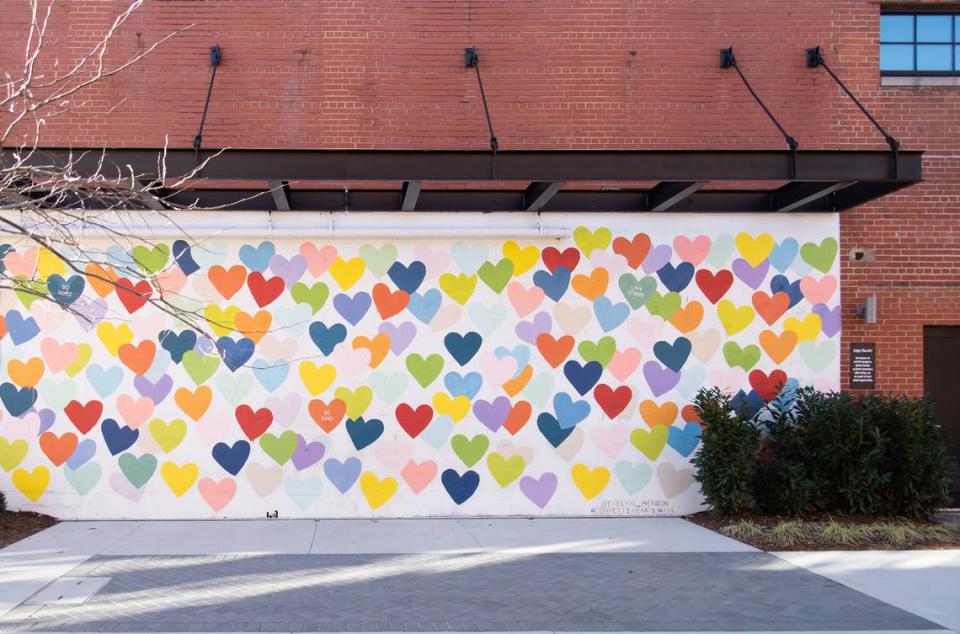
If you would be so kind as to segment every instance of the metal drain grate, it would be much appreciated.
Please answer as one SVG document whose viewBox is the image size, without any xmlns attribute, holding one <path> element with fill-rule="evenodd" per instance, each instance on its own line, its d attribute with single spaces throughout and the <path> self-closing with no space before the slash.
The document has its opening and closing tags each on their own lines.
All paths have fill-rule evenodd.
<svg viewBox="0 0 960 634">
<path fill-rule="evenodd" d="M 66 605 L 70 604 L 77 605 L 83 603 L 98 592 L 111 581 L 111 577 L 62 577 L 44 588 L 30 598 L 24 603 L 31 604 L 53 604 Z"/>
</svg>

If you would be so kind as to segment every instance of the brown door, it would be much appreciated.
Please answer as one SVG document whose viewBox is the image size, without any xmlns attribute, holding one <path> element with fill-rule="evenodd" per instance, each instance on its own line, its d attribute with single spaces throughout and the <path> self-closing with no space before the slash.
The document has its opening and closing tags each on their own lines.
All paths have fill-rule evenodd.
<svg viewBox="0 0 960 634">
<path fill-rule="evenodd" d="M 960 439 L 960 326 L 926 326 L 924 330 L 924 389 L 935 401 L 937 419 L 945 434 L 952 459 L 953 479 L 952 493 L 954 507 L 960 507 Z"/>
</svg>

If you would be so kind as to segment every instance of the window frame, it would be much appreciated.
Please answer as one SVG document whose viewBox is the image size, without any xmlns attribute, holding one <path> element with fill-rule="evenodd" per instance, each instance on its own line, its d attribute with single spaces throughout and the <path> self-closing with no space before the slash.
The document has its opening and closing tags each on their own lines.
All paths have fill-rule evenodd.
<svg viewBox="0 0 960 634">
<path fill-rule="evenodd" d="M 881 20 L 886 15 L 904 15 L 912 17 L 913 34 L 911 41 L 885 41 L 878 37 L 878 66 L 881 76 L 900 77 L 960 77 L 960 26 L 960 11 L 954 10 L 947 10 L 943 7 L 905 7 L 884 9 L 880 13 Z M 919 41 L 918 36 L 918 20 L 919 16 L 946 16 L 951 18 L 950 31 L 951 37 L 950 41 L 937 42 L 929 41 Z M 913 70 L 885 70 L 879 67 L 880 53 L 882 45 L 892 45 L 911 46 L 913 51 Z M 918 47 L 924 45 L 940 45 L 949 47 L 950 53 L 951 70 L 918 70 Z"/>
</svg>

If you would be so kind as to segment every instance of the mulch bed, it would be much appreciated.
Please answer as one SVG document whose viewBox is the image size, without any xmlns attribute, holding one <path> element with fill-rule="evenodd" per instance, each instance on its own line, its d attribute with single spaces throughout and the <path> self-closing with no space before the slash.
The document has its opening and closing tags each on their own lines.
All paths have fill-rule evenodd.
<svg viewBox="0 0 960 634">
<path fill-rule="evenodd" d="M 0 549 L 56 524 L 58 520 L 49 516 L 32 512 L 23 512 L 5 511 L 0 513 Z"/>
<path fill-rule="evenodd" d="M 783 522 L 801 521 L 808 524 L 823 524 L 835 522 L 845 525 L 869 525 L 886 522 L 902 522 L 918 528 L 935 526 L 941 523 L 933 520 L 908 520 L 901 518 L 883 518 L 872 516 L 817 513 L 800 518 L 772 516 L 746 513 L 724 518 L 717 517 L 708 510 L 684 517 L 689 521 L 762 550 L 772 551 L 865 550 L 960 549 L 960 530 L 955 533 L 955 539 L 946 541 L 918 540 L 895 544 L 890 543 L 876 537 L 864 542 L 853 544 L 826 540 L 820 537 L 808 535 L 786 546 L 772 537 L 769 531 L 775 526 Z M 764 535 L 741 537 L 728 535 L 724 532 L 725 528 L 738 523 L 750 521 L 764 529 Z"/>
</svg>

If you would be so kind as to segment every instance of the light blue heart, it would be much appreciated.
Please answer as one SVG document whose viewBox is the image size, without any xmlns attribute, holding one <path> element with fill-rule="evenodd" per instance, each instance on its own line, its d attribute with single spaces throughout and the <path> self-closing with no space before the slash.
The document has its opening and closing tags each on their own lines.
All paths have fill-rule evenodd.
<svg viewBox="0 0 960 634">
<path fill-rule="evenodd" d="M 89 493 L 98 483 L 102 476 L 102 467 L 97 463 L 89 463 L 75 470 L 68 466 L 63 469 L 64 474 L 67 480 L 78 494 L 85 495 Z"/>
<path fill-rule="evenodd" d="M 692 399 L 703 385 L 706 377 L 706 369 L 702 366 L 689 366 L 684 368 L 679 381 L 676 387 L 677 391 L 687 400 Z"/>
<path fill-rule="evenodd" d="M 401 396 L 405 392 L 408 382 L 407 375 L 401 372 L 393 373 L 388 375 L 381 371 L 377 371 L 369 374 L 369 382 L 373 392 L 381 402 L 387 405 L 393 405 Z"/>
<path fill-rule="evenodd" d="M 312 310 L 308 304 L 298 304 L 291 306 L 282 306 L 273 310 L 273 328 L 281 331 L 281 336 L 290 336 L 296 338 L 301 337 L 307 330 L 312 320 L 313 316 Z"/>
<path fill-rule="evenodd" d="M 73 400 L 76 392 L 76 382 L 71 378 L 59 382 L 55 381 L 50 378 L 45 378 L 38 384 L 38 393 L 44 403 L 51 409 L 55 411 L 59 411 L 63 409 L 69 401 Z"/>
<path fill-rule="evenodd" d="M 429 324 L 439 310 L 442 300 L 442 295 L 438 289 L 430 289 L 426 293 L 422 294 L 416 292 L 410 295 L 407 309 L 412 315 L 425 324 Z"/>
<path fill-rule="evenodd" d="M 734 247 L 734 239 L 728 234 L 722 234 L 715 237 L 712 242 L 711 248 L 706 259 L 709 264 L 716 268 L 724 267 L 727 263 Z"/>
<path fill-rule="evenodd" d="M 269 241 L 263 241 L 256 247 L 249 245 L 245 245 L 241 246 L 238 253 L 239 257 L 243 264 L 253 271 L 263 272 L 268 268 L 270 258 L 276 253 L 276 249 L 273 243 Z"/>
<path fill-rule="evenodd" d="M 209 243 L 204 241 L 191 246 L 190 253 L 196 263 L 203 269 L 208 269 L 215 265 L 222 264 L 226 259 L 230 248 L 225 243 Z"/>
<path fill-rule="evenodd" d="M 119 367 L 115 367 L 105 368 L 96 364 L 92 364 L 87 367 L 86 372 L 87 381 L 101 398 L 106 398 L 119 388 L 124 375 L 123 369 Z"/>
<path fill-rule="evenodd" d="M 290 368 L 290 364 L 285 361 L 270 362 L 265 359 L 257 359 L 252 364 L 254 376 L 261 385 L 269 392 L 275 391 L 286 379 L 289 373 Z"/>
<path fill-rule="evenodd" d="M 701 426 L 694 422 L 688 422 L 684 427 L 672 426 L 668 427 L 668 444 L 683 457 L 689 457 L 699 444 L 702 431 Z"/>
<path fill-rule="evenodd" d="M 219 373 L 216 377 L 215 382 L 220 394 L 232 405 L 237 405 L 247 398 L 251 389 L 253 380 L 249 374 L 237 374 Z"/>
<path fill-rule="evenodd" d="M 444 384 L 449 394 L 454 397 L 461 396 L 465 396 L 472 401 L 481 388 L 483 381 L 482 375 L 477 372 L 471 372 L 461 375 L 459 373 L 451 371 L 444 376 Z"/>
<path fill-rule="evenodd" d="M 78 445 L 67 461 L 67 465 L 70 469 L 77 470 L 90 460 L 96 453 L 97 446 L 95 440 L 88 438 L 84 438 Z"/>
<path fill-rule="evenodd" d="M 785 273 L 793 262 L 799 251 L 799 244 L 797 240 L 793 238 L 787 238 L 775 246 L 768 257 L 770 264 L 781 273 Z"/>
<path fill-rule="evenodd" d="M 145 374 L 145 378 L 154 383 L 156 382 L 166 374 L 171 361 L 169 354 L 155 354 L 153 362 Z"/>
<path fill-rule="evenodd" d="M 801 257 L 795 259 L 792 264 L 792 269 L 797 275 L 801 276 L 805 276 L 811 273 L 813 269 L 812 266 L 808 263 Z M 819 276 L 819 271 L 817 275 Z"/>
<path fill-rule="evenodd" d="M 628 317 L 630 313 L 630 306 L 626 303 L 614 303 L 605 296 L 598 296 L 594 302 L 593 307 L 598 322 L 604 332 L 609 332 L 622 324 Z"/>
<path fill-rule="evenodd" d="M 520 343 L 512 349 L 502 346 L 498 346 L 494 351 L 496 358 L 501 359 L 508 357 L 512 357 L 517 360 L 517 365 L 514 377 L 518 376 L 526 367 L 529 363 L 531 355 L 531 351 L 529 347 Z"/>
<path fill-rule="evenodd" d="M 473 275 L 488 258 L 489 249 L 484 244 L 466 244 L 462 242 L 452 244 L 451 253 L 454 261 L 463 273 L 469 275 Z"/>
<path fill-rule="evenodd" d="M 346 493 L 355 483 L 359 477 L 362 469 L 362 463 L 357 457 L 350 457 L 342 462 L 335 458 L 327 459 L 324 463 L 324 471 L 331 483 L 342 493 Z"/>
<path fill-rule="evenodd" d="M 289 498 L 303 511 L 318 499 L 322 490 L 323 481 L 320 477 L 302 474 L 293 473 L 286 476 L 284 483 L 284 489 Z"/>
<path fill-rule="evenodd" d="M 618 480 L 629 495 L 633 495 L 640 491 L 650 480 L 652 476 L 652 469 L 651 465 L 644 463 L 632 464 L 626 461 L 620 461 L 615 464 L 614 471 Z"/>
<path fill-rule="evenodd" d="M 507 315 L 507 310 L 503 305 L 497 304 L 488 305 L 480 303 L 470 303 L 468 307 L 468 314 L 471 320 L 480 333 L 485 336 L 489 335 L 501 327 L 505 320 Z"/>
<path fill-rule="evenodd" d="M 542 408 L 546 406 L 554 387 L 554 374 L 544 372 L 536 375 L 530 380 L 520 393 L 534 406 L 538 408 Z"/>
<path fill-rule="evenodd" d="M 125 267 L 130 268 L 135 265 L 135 261 L 129 253 L 117 245 L 113 245 L 107 249 L 106 253 L 108 262 L 113 265 L 121 268 Z"/>
<path fill-rule="evenodd" d="M 452 418 L 448 416 L 437 416 L 431 422 L 421 433 L 419 437 L 424 439 L 425 441 L 436 449 L 438 449 L 444 445 L 453 428 L 454 423 Z"/>
<path fill-rule="evenodd" d="M 557 421 L 561 428 L 566 429 L 572 428 L 585 419 L 589 415 L 591 408 L 589 403 L 585 400 L 578 400 L 574 401 L 571 396 L 563 392 L 555 394 L 553 401 L 554 410 Z"/>
</svg>

